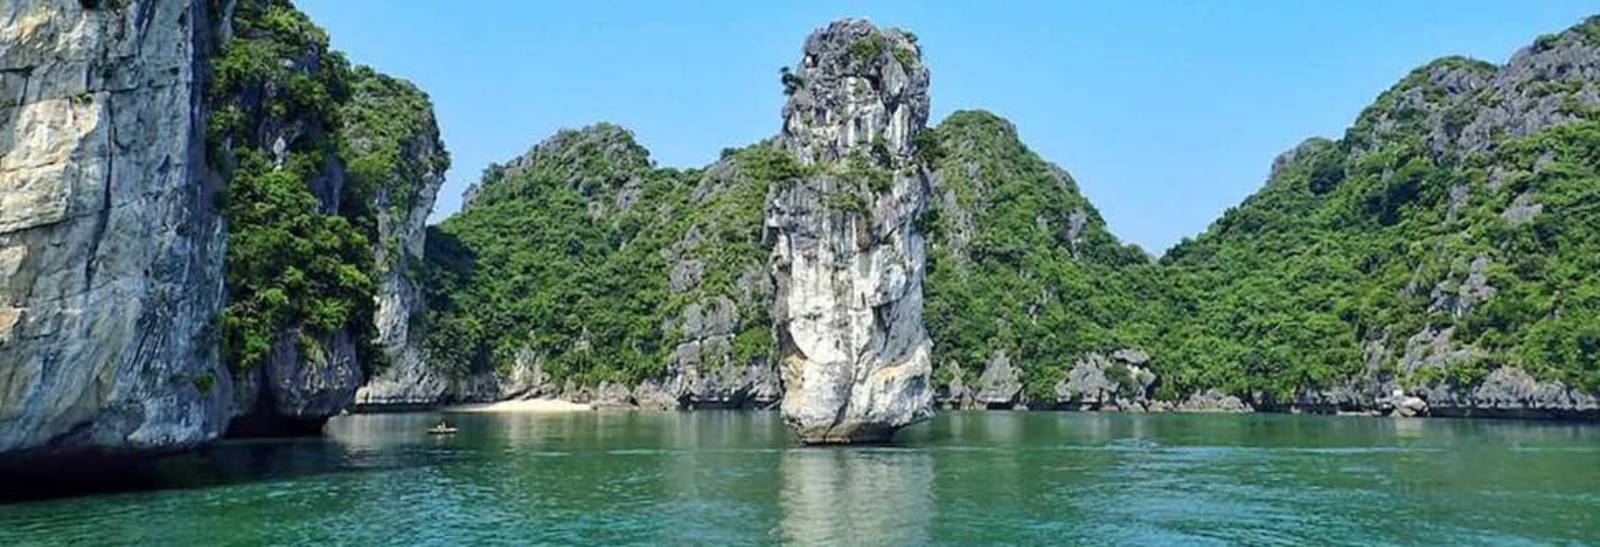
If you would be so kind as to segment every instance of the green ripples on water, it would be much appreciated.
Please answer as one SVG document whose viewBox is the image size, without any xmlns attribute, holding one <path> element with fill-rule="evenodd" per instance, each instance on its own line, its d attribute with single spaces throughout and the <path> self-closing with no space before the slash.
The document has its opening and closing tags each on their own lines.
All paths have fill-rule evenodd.
<svg viewBox="0 0 1600 547">
<path fill-rule="evenodd" d="M 116 471 L 99 493 L 0 505 L 0 544 L 432 544 L 493 543 L 714 544 L 818 543 L 921 544 L 1154 544 L 1593 543 L 1600 537 L 1600 427 L 1582 424 L 1462 420 L 1418 420 L 1266 415 L 1137 415 L 1050 413 L 947 413 L 905 432 L 894 446 L 810 448 L 793 445 L 776 414 L 756 412 L 588 412 L 571 414 L 478 414 L 450 416 L 462 432 L 449 438 L 423 434 L 438 414 L 364 415 L 337 418 L 322 439 L 229 442 L 208 450 Z"/>
</svg>

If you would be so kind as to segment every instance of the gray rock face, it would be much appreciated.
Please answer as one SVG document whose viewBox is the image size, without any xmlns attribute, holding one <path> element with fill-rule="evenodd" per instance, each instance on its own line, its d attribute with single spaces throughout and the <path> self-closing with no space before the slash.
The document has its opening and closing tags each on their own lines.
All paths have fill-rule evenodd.
<svg viewBox="0 0 1600 547">
<path fill-rule="evenodd" d="M 378 238 L 373 250 L 378 271 L 377 306 L 374 318 L 377 335 L 376 344 L 388 360 L 388 368 L 360 389 L 355 396 L 357 405 L 409 405 L 430 404 L 443 398 L 449 384 L 448 379 L 425 365 L 422 344 L 423 333 L 416 330 L 423 307 L 423 293 L 416 274 L 422 266 L 427 220 L 444 179 L 449 160 L 430 108 L 424 112 L 415 112 L 417 131 L 397 144 L 401 164 L 394 176 L 396 184 L 379 185 L 374 197 Z M 360 109 L 367 103 L 382 105 L 401 98 L 387 95 L 388 86 L 358 86 L 349 109 Z M 353 148 L 363 151 L 388 144 L 353 127 L 346 129 L 346 138 Z M 413 95 L 423 95 L 408 83 L 388 81 Z M 385 76 L 364 74 L 360 77 L 388 80 Z"/>
<path fill-rule="evenodd" d="M 254 387 L 237 391 L 233 405 L 236 415 L 229 427 L 229 435 L 240 436 L 315 433 L 328 418 L 346 409 L 363 380 L 363 365 L 356 357 L 356 341 L 353 334 L 344 330 L 307 336 L 302 324 L 281 326 L 266 361 L 247 370 L 235 370 L 234 377 L 241 385 Z M 276 169 L 287 169 L 291 151 L 304 148 L 341 129 L 328 126 L 329 118 L 307 111 L 285 111 L 264 107 L 293 92 L 286 80 L 299 77 L 315 80 L 332 65 L 323 61 L 334 53 L 313 41 L 295 44 L 296 51 L 279 51 L 278 65 L 288 74 L 252 83 L 206 107 L 215 111 L 231 105 L 247 116 L 248 137 L 228 137 L 219 146 L 225 150 L 242 147 L 264 150 Z M 317 211 L 322 214 L 338 214 L 349 177 L 340 155 L 330 150 L 317 160 L 318 170 L 304 176 L 308 191 L 316 198 Z M 268 30 L 242 25 L 235 29 L 233 17 L 223 17 L 219 32 L 236 39 L 275 40 Z"/>
<path fill-rule="evenodd" d="M 205 3 L 180 0 L 131 0 L 89 8 L 75 0 L 7 0 L 0 3 L 0 459 L 37 455 L 168 451 L 214 440 L 223 430 L 232 387 L 218 354 L 216 317 L 222 302 L 223 235 L 214 197 L 218 185 L 205 171 L 200 71 L 209 39 Z"/>
<path fill-rule="evenodd" d="M 1250 405 L 1238 397 L 1224 393 L 1215 389 L 1192 394 L 1176 404 L 1171 406 L 1171 410 L 1183 412 L 1233 412 L 1238 413 L 1249 412 L 1253 410 Z"/>
<path fill-rule="evenodd" d="M 1081 410 L 1143 410 L 1149 407 L 1151 400 L 1151 391 L 1157 376 L 1146 368 L 1150 358 L 1142 352 L 1130 350 L 1117 350 L 1108 357 L 1099 353 L 1091 353 L 1080 358 L 1068 372 L 1067 376 L 1056 385 L 1056 403 L 1058 407 Z"/>
<path fill-rule="evenodd" d="M 876 441 L 888 439 L 895 430 L 931 415 L 930 342 L 922 323 L 922 289 L 925 259 L 925 240 L 916 222 L 926 210 L 930 191 L 928 172 L 913 160 L 913 136 L 924 129 L 928 111 L 928 74 L 913 36 L 895 29 L 880 30 L 864 19 L 838 21 L 810 35 L 794 74 L 798 79 L 785 106 L 781 146 L 815 174 L 773 190 L 768 201 L 766 226 L 773 243 L 771 266 L 777 290 L 774 311 L 784 395 L 782 413 L 804 443 Z"/>
<path fill-rule="evenodd" d="M 1020 368 L 1014 367 L 1004 351 L 997 351 L 991 357 L 978 381 L 978 391 L 974 397 L 975 403 L 990 407 L 1011 407 L 1026 403 L 1023 399 L 1023 387 Z"/>
<path fill-rule="evenodd" d="M 733 341 L 743 324 L 736 303 L 724 296 L 719 296 L 703 304 L 691 304 L 684 309 L 677 321 L 676 328 L 683 333 L 683 340 L 675 347 L 669 362 L 666 379 L 648 388 L 663 392 L 650 394 L 660 406 L 664 397 L 670 397 L 683 406 L 698 408 L 716 408 L 769 407 L 778 399 L 780 390 L 775 369 L 764 355 L 742 361 L 734 354 Z M 755 290 L 761 305 L 770 305 L 770 288 L 767 283 L 754 281 L 755 277 L 765 280 L 765 275 L 753 276 L 746 286 Z"/>
<path fill-rule="evenodd" d="M 1600 105 L 1600 44 L 1576 26 L 1550 38 L 1542 38 L 1532 45 L 1519 51 L 1486 82 L 1490 95 L 1477 115 L 1460 130 L 1459 145 L 1462 150 L 1479 151 L 1491 148 L 1497 140 L 1530 135 L 1548 127 L 1580 120 L 1584 111 Z M 1592 18 L 1579 27 L 1597 25 Z"/>
<path fill-rule="evenodd" d="M 1425 410 L 1432 415 L 1466 416 L 1559 417 L 1600 416 L 1600 400 L 1595 394 L 1576 389 L 1556 381 L 1540 381 L 1518 367 L 1504 366 L 1491 371 L 1482 382 L 1465 389 L 1441 383 L 1423 387 L 1414 394 L 1426 401 Z"/>
<path fill-rule="evenodd" d="M 969 384 L 972 380 L 958 362 L 952 360 L 948 360 L 941 366 L 942 372 L 947 379 L 945 383 L 937 388 L 934 397 L 936 402 L 940 405 L 948 408 L 967 409 L 979 408 L 976 396 L 978 388 Z"/>
<path fill-rule="evenodd" d="M 1530 135 L 1546 128 L 1579 120 L 1584 111 L 1600 106 L 1600 45 L 1580 27 L 1597 25 L 1594 20 L 1544 39 L 1518 52 L 1502 67 L 1457 57 L 1442 59 L 1417 70 L 1381 97 L 1377 106 L 1383 107 L 1364 113 L 1354 132 L 1360 149 L 1370 149 L 1401 127 L 1422 127 L 1428 135 L 1428 147 L 1437 155 L 1463 155 L 1488 151 L 1503 140 Z"/>
<path fill-rule="evenodd" d="M 276 340 L 271 355 L 259 369 L 240 374 L 236 416 L 228 428 L 230 436 L 274 435 L 316 433 L 327 419 L 348 407 L 363 379 L 353 340 L 347 332 L 339 331 L 317 343 L 315 348 L 302 348 L 297 336 L 283 336 Z"/>
<path fill-rule="evenodd" d="M 1600 400 L 1595 394 L 1576 389 L 1558 381 L 1540 381 L 1518 366 L 1503 365 L 1492 369 L 1483 380 L 1471 385 L 1458 385 L 1445 381 L 1435 382 L 1409 389 L 1395 389 L 1386 402 L 1403 415 L 1403 405 L 1410 397 L 1423 400 L 1419 414 L 1460 416 L 1467 415 L 1523 417 L 1553 417 L 1600 416 Z M 1411 337 L 1398 365 L 1402 373 L 1411 374 L 1427 369 L 1444 370 L 1453 364 L 1481 357 L 1481 352 L 1469 347 L 1462 347 L 1453 341 L 1454 328 L 1436 329 L 1429 327 Z"/>
</svg>

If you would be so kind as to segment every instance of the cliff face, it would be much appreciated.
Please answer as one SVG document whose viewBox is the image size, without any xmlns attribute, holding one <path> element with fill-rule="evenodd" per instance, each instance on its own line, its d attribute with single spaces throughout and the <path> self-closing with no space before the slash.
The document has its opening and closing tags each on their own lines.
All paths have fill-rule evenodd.
<svg viewBox="0 0 1600 547">
<path fill-rule="evenodd" d="M 243 435 L 315 432 L 327 418 L 348 405 L 363 380 L 363 359 L 373 358 L 367 350 L 372 303 L 370 186 L 348 176 L 342 154 L 340 106 L 350 102 L 351 69 L 342 56 L 328 48 L 327 37 L 286 0 L 242 0 L 224 5 L 220 27 L 223 37 L 209 89 L 211 159 L 227 178 L 228 262 L 227 354 L 238 385 L 230 434 Z"/>
<path fill-rule="evenodd" d="M 329 46 L 326 34 L 285 0 L 242 0 L 224 5 L 223 41 L 207 97 L 214 112 L 209 127 L 212 158 L 227 175 L 229 231 L 227 337 L 225 347 L 239 385 L 232 434 L 269 434 L 317 431 L 326 419 L 351 405 L 365 378 L 380 370 L 403 379 L 419 366 L 419 260 L 424 244 L 424 223 L 448 163 L 427 96 L 412 85 L 349 63 Z M 383 397 L 393 380 L 380 380 L 371 392 Z"/>
<path fill-rule="evenodd" d="M 801 178 L 775 187 L 768 202 L 766 225 L 773 245 L 771 264 L 776 290 L 774 317 L 784 395 L 782 407 L 786 419 L 805 442 L 883 441 L 899 428 L 929 416 L 932 391 L 929 381 L 931 344 L 921 322 L 925 245 L 919 221 L 927 209 L 930 182 L 927 172 L 914 157 L 916 138 L 928 116 L 928 73 L 913 37 L 897 29 L 882 31 L 862 19 L 837 22 L 810 35 L 796 69 L 784 79 L 790 93 L 780 145 L 807 170 Z"/>
<path fill-rule="evenodd" d="M 217 437 L 225 426 L 231 386 L 219 356 L 217 315 L 222 305 L 223 238 L 219 213 L 213 208 L 217 183 L 207 176 L 204 158 L 201 77 L 208 18 L 199 1 L 159 0 L 96 3 L 73 0 L 9 0 L 0 4 L 0 455 L 153 451 L 189 447 Z"/>
<path fill-rule="evenodd" d="M 0 5 L 0 205 L 0 452 L 4 458 L 175 450 L 203 443 L 224 433 L 308 431 L 347 406 L 367 371 L 388 361 L 414 366 L 416 338 L 408 328 L 419 304 L 414 270 L 422 249 L 422 225 L 447 163 L 426 97 L 410 85 L 347 64 L 321 32 L 285 0 L 80 2 L 29 0 Z"/>
<path fill-rule="evenodd" d="M 343 136 L 355 157 L 349 168 L 354 177 L 371 179 L 377 239 L 372 247 L 378 280 L 374 321 L 378 346 L 388 362 L 385 370 L 356 392 L 357 404 L 419 404 L 436 400 L 444 393 L 445 383 L 432 375 L 424 362 L 423 288 L 421 284 L 426 236 L 426 221 L 450 163 L 426 95 L 411 84 L 363 68 L 356 71 L 350 104 L 345 107 Z"/>
</svg>

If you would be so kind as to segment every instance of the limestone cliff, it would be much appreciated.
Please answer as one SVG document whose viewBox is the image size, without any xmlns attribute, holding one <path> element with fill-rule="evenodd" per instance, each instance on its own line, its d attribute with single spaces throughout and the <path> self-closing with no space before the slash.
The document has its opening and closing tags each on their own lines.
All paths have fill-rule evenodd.
<svg viewBox="0 0 1600 547">
<path fill-rule="evenodd" d="M 354 176 L 372 178 L 377 236 L 373 249 L 377 277 L 375 323 L 378 346 L 388 362 L 386 369 L 356 393 L 357 404 L 425 404 L 441 397 L 446 383 L 434 377 L 424 362 L 422 262 L 426 237 L 426 221 L 450 163 L 426 95 L 413 85 L 363 68 L 356 71 L 351 102 L 345 106 L 343 136 L 356 156 L 350 168 Z"/>
<path fill-rule="evenodd" d="M 8 0 L 0 3 L 0 458 L 35 455 L 161 451 L 193 446 L 219 436 L 226 423 L 231 384 L 217 352 L 217 316 L 222 300 L 223 235 L 219 214 L 213 207 L 218 183 L 205 172 L 201 85 L 208 19 L 202 3 L 182 0 L 81 1 L 77 0 Z"/>
<path fill-rule="evenodd" d="M 225 349 L 239 386 L 231 434 L 272 434 L 317 431 L 327 418 L 349 407 L 366 378 L 380 370 L 402 378 L 419 366 L 418 315 L 420 300 L 418 264 L 424 242 L 424 224 L 448 163 L 427 96 L 412 85 L 351 64 L 330 46 L 326 34 L 286 0 L 241 0 L 224 4 L 221 35 L 227 36 L 214 63 L 215 79 L 208 87 L 211 158 L 226 175 L 229 246 Z"/>
<path fill-rule="evenodd" d="M 224 39 L 212 64 L 215 77 L 208 85 L 210 160 L 226 177 L 228 230 L 226 334 L 224 346 L 237 386 L 230 434 L 243 435 L 315 432 L 328 417 L 347 406 L 362 383 L 372 310 L 371 253 L 368 243 L 370 189 L 348 175 L 342 159 L 339 106 L 350 101 L 351 68 L 342 56 L 329 48 L 327 36 L 286 0 L 241 0 L 223 4 L 219 28 Z"/>
<path fill-rule="evenodd" d="M 929 74 L 913 36 L 897 29 L 880 30 L 864 19 L 838 21 L 810 35 L 798 64 L 785 78 L 787 101 L 780 144 L 806 170 L 805 176 L 772 189 L 765 221 L 773 247 L 771 265 L 777 293 L 773 312 L 784 393 L 782 409 L 786 419 L 804 442 L 849 442 L 886 440 L 899 428 L 931 415 L 930 342 L 922 322 L 922 290 L 926 249 L 919 221 L 927 209 L 930 184 L 928 173 L 914 156 L 916 135 L 923 130 L 929 111 Z"/>
</svg>

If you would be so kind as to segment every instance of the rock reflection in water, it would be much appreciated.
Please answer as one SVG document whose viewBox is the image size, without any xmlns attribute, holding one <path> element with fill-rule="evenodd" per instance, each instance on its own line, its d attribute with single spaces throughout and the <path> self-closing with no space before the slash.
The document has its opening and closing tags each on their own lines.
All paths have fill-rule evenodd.
<svg viewBox="0 0 1600 547">
<path fill-rule="evenodd" d="M 933 459 L 928 453 L 904 449 L 843 447 L 839 448 L 799 448 L 785 451 L 780 462 L 780 519 L 776 536 L 783 542 L 797 544 L 841 543 L 858 544 L 924 544 L 931 541 L 929 526 L 934 509 L 932 497 Z"/>
</svg>

